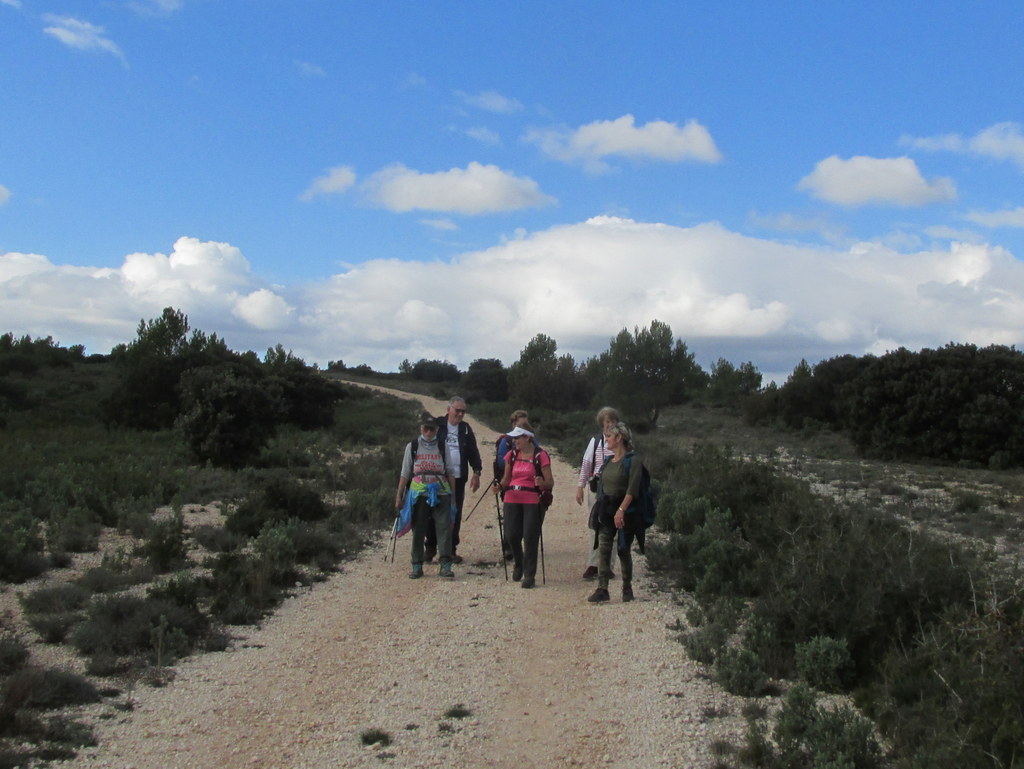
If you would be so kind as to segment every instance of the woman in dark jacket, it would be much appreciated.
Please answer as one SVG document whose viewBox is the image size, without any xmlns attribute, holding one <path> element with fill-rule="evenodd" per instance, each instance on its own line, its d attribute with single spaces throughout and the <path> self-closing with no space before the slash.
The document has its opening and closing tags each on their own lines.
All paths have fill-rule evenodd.
<svg viewBox="0 0 1024 769">
<path fill-rule="evenodd" d="M 606 445 L 614 454 L 603 464 L 599 489 L 598 528 L 599 563 L 598 568 L 598 586 L 587 600 L 592 603 L 610 601 L 608 585 L 611 574 L 611 552 L 614 544 L 620 560 L 622 581 L 622 601 L 627 602 L 633 600 L 632 581 L 633 567 L 631 549 L 636 533 L 634 526 L 642 526 L 630 509 L 639 492 L 642 473 L 642 464 L 632 451 L 631 433 L 624 423 L 619 422 L 605 432 Z"/>
</svg>

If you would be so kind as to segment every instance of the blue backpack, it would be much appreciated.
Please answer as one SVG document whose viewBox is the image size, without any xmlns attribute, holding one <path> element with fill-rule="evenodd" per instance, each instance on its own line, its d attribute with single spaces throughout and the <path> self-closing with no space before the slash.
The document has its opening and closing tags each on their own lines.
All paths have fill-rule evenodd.
<svg viewBox="0 0 1024 769">
<path fill-rule="evenodd" d="M 633 501 L 628 512 L 638 513 L 643 529 L 647 529 L 655 522 L 656 514 L 656 493 L 652 485 L 650 474 L 646 465 L 641 464 L 641 480 L 638 495 Z M 623 459 L 623 466 L 627 477 L 630 472 L 634 452 L 628 452 Z"/>
</svg>

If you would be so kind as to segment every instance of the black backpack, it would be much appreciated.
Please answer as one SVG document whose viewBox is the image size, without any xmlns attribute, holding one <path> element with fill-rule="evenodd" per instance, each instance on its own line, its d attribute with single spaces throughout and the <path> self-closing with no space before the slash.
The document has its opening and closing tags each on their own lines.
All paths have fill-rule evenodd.
<svg viewBox="0 0 1024 769">
<path fill-rule="evenodd" d="M 542 513 L 553 503 L 553 489 L 546 489 L 544 490 L 538 490 L 539 498 L 538 502 Z M 532 461 L 535 467 L 535 474 L 542 476 L 542 468 L 539 458 L 539 451 L 535 450 Z M 514 463 L 520 454 L 517 450 L 512 450 L 511 462 Z"/>
</svg>

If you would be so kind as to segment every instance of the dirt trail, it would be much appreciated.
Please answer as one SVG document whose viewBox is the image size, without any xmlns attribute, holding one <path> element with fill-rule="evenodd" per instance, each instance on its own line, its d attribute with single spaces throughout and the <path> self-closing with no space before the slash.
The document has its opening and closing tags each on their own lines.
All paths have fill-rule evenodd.
<svg viewBox="0 0 1024 769">
<path fill-rule="evenodd" d="M 737 744 L 743 727 L 738 705 L 699 674 L 667 627 L 682 614 L 667 595 L 653 593 L 645 582 L 643 557 L 637 558 L 636 601 L 623 605 L 612 582 L 612 603 L 592 606 L 585 599 L 594 585 L 580 580 L 588 544 L 584 510 L 575 504 L 575 456 L 570 463 L 554 460 L 555 500 L 544 525 L 546 582 L 529 591 L 503 577 L 494 503 L 486 498 L 464 524 L 460 553 L 465 559 L 452 582 L 436 577 L 437 565 L 429 565 L 424 580 L 408 580 L 409 537 L 400 538 L 394 563 L 384 561 L 385 537 L 336 575 L 288 602 L 238 649 L 184 661 L 174 682 L 164 689 L 139 688 L 135 710 L 97 723 L 100 745 L 67 764 L 74 767 L 251 769 L 255 767 L 452 767 L 510 769 L 561 767 L 711 767 L 710 741 L 723 736 Z M 370 729 L 381 729 L 392 737 L 390 746 L 363 746 L 359 735 Z M 486 462 L 496 434 L 470 419 Z M 461 720 L 444 716 L 456 704 L 471 713 Z M 443 413 L 443 403 L 422 399 L 431 413 Z M 467 514 L 480 497 L 467 493 Z"/>
</svg>

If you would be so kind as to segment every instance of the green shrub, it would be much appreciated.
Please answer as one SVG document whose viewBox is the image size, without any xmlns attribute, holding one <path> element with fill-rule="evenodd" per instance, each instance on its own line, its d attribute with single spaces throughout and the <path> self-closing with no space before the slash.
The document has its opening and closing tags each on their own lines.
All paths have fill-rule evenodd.
<svg viewBox="0 0 1024 769">
<path fill-rule="evenodd" d="M 208 620 L 198 611 L 179 605 L 167 599 L 147 599 L 126 595 L 104 596 L 93 602 L 87 617 L 72 633 L 70 641 L 81 653 L 89 655 L 140 656 L 152 661 L 160 650 L 159 645 L 170 639 L 171 645 L 162 649 L 165 658 L 185 656 L 208 629 Z M 154 631 L 159 631 L 160 637 L 154 638 Z"/>
<path fill-rule="evenodd" d="M 295 582 L 297 560 L 295 546 L 289 535 L 289 526 L 286 524 L 266 526 L 255 540 L 253 549 L 256 557 L 256 572 L 271 585 L 282 586 Z"/>
<path fill-rule="evenodd" d="M 46 546 L 51 555 L 68 552 L 75 553 L 93 552 L 98 549 L 99 537 L 102 530 L 102 525 L 91 512 L 79 507 L 73 507 L 52 512 L 46 528 Z"/>
<path fill-rule="evenodd" d="M 766 690 L 768 682 L 763 664 L 754 652 L 744 647 L 732 647 L 724 649 L 718 657 L 715 670 L 715 680 L 732 694 L 749 697 L 762 695 Z"/>
<path fill-rule="evenodd" d="M 845 690 L 852 673 L 852 661 L 845 640 L 818 636 L 804 643 L 797 643 L 795 651 L 795 658 L 797 671 L 802 679 L 810 686 L 825 692 L 839 692 Z"/>
<path fill-rule="evenodd" d="M 795 685 L 787 695 L 777 720 L 773 735 L 777 748 L 771 751 L 774 759 L 767 765 L 797 769 L 808 767 L 863 769 L 874 769 L 882 765 L 882 752 L 875 738 L 872 723 L 850 708 L 840 707 L 829 709 L 818 706 L 812 692 L 803 685 Z"/>
<path fill-rule="evenodd" d="M 137 565 L 126 571 L 101 565 L 87 570 L 73 582 L 91 592 L 100 594 L 116 592 L 132 586 L 150 581 L 152 577 L 152 569 L 147 565 Z"/>
<path fill-rule="evenodd" d="M 683 635 L 681 641 L 689 657 L 696 662 L 707 665 L 713 664 L 723 649 L 728 639 L 728 633 L 722 625 L 713 623 L 702 626 Z"/>
<path fill-rule="evenodd" d="M 40 522 L 24 509 L 0 509 L 0 580 L 8 582 L 20 583 L 46 572 L 47 562 L 43 554 L 44 544 L 41 532 Z"/>
<path fill-rule="evenodd" d="M 187 561 L 188 548 L 183 513 L 179 510 L 169 517 L 152 522 L 141 549 L 152 567 L 159 573 L 164 573 L 182 565 Z"/>
<path fill-rule="evenodd" d="M 229 530 L 223 526 L 206 524 L 195 527 L 192 533 L 194 540 L 206 550 L 217 553 L 227 552 L 244 547 L 249 539 L 243 534 Z"/>
<path fill-rule="evenodd" d="M 282 523 L 291 518 L 307 521 L 323 520 L 330 514 L 318 491 L 301 484 L 286 476 L 274 475 L 267 481 L 261 491 L 250 496 L 226 519 L 225 526 L 229 531 L 253 537 L 257 536 L 266 524 Z"/>
<path fill-rule="evenodd" d="M 39 635 L 43 642 L 51 644 L 63 643 L 67 637 L 72 628 L 82 620 L 83 614 L 79 612 L 52 612 L 54 613 L 33 614 L 28 617 L 29 624 Z"/>
<path fill-rule="evenodd" d="M 24 708 L 47 710 L 96 702 L 102 698 L 94 685 L 81 675 L 66 670 L 26 667 L 16 671 L 7 678 L 0 693 L 0 700 L 8 711 Z"/>
<path fill-rule="evenodd" d="M 360 737 L 361 743 L 367 746 L 379 744 L 385 747 L 391 744 L 391 737 L 386 731 L 379 729 L 371 729 L 361 732 Z"/>
<path fill-rule="evenodd" d="M 68 583 L 58 585 L 42 587 L 20 597 L 20 603 L 27 614 L 41 614 L 76 611 L 82 609 L 88 604 L 91 594 L 87 589 L 75 584 Z"/>
<path fill-rule="evenodd" d="M 20 638 L 10 632 L 2 632 L 0 636 L 0 676 L 8 675 L 23 666 L 28 659 L 29 655 L 28 648 Z"/>
</svg>

